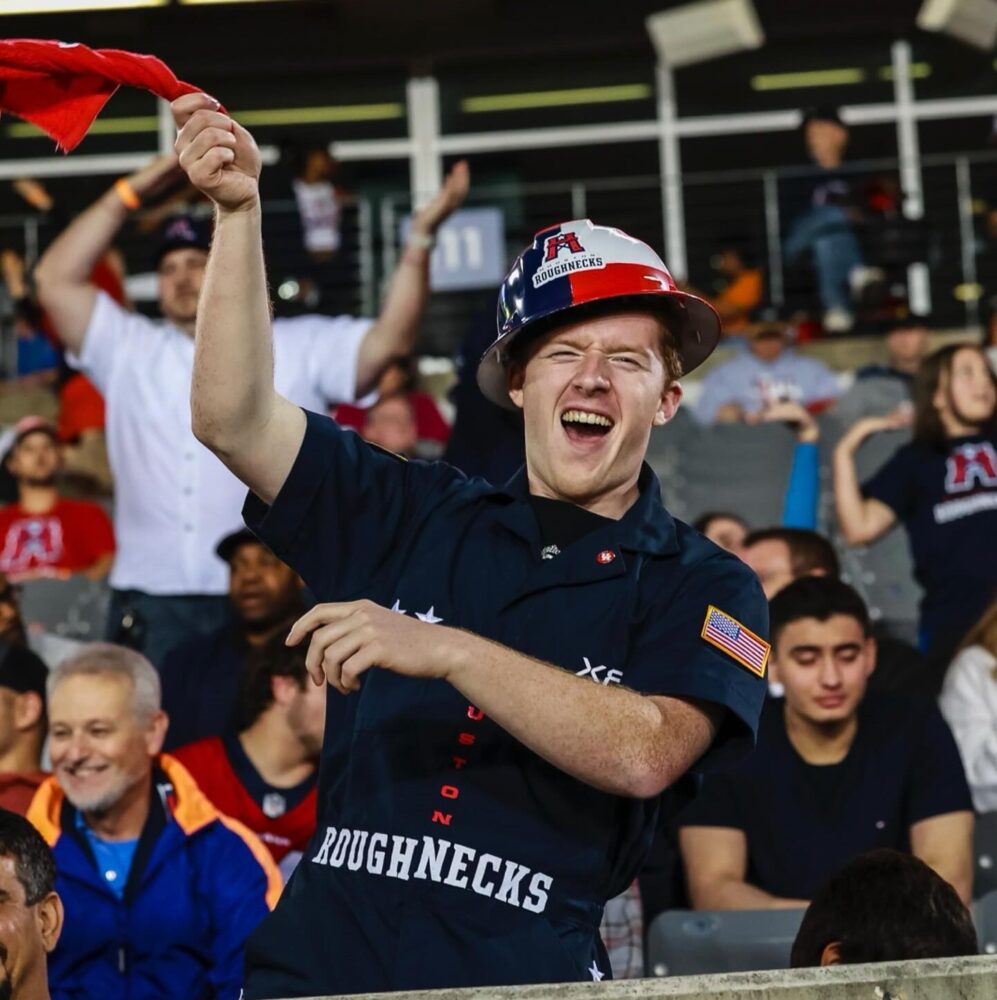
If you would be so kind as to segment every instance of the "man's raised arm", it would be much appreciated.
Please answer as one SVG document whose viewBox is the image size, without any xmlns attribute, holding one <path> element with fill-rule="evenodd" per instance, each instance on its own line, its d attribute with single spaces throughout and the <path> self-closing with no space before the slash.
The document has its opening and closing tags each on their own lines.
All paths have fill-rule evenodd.
<svg viewBox="0 0 997 1000">
<path fill-rule="evenodd" d="M 172 109 L 179 131 L 175 147 L 182 167 L 194 185 L 216 204 L 215 230 L 198 308 L 191 399 L 193 432 L 263 501 L 271 504 L 288 476 L 303 439 L 306 422 L 302 411 L 274 391 L 271 313 L 262 249 L 259 186 L 261 158 L 251 134 L 218 109 L 218 103 L 204 94 L 189 94 L 173 102 Z"/>
<path fill-rule="evenodd" d="M 39 302 L 52 319 L 56 332 L 66 348 L 76 354 L 80 353 L 98 292 L 90 279 L 94 266 L 107 251 L 132 208 L 170 183 L 178 174 L 176 157 L 172 155 L 158 157 L 128 178 L 120 181 L 80 215 L 53 241 L 36 266 L 34 276 Z"/>
</svg>

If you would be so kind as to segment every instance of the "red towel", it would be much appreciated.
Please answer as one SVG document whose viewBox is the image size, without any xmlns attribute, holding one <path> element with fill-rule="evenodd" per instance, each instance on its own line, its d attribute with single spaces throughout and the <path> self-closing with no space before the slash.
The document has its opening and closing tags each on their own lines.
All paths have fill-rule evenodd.
<svg viewBox="0 0 997 1000">
<path fill-rule="evenodd" d="M 103 106 L 121 84 L 142 88 L 170 101 L 199 89 L 178 79 L 163 62 L 152 56 L 111 49 L 94 50 L 78 44 L 36 39 L 0 40 L 0 112 L 9 112 L 34 124 L 50 135 L 65 152 L 72 150 L 81 140 Z"/>
</svg>

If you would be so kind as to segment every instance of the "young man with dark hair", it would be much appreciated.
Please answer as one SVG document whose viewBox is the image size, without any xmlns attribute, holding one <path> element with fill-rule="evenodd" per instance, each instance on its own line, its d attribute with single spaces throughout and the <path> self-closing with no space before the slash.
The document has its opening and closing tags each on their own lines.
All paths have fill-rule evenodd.
<svg viewBox="0 0 997 1000">
<path fill-rule="evenodd" d="M 287 647 L 280 635 L 250 653 L 241 694 L 239 733 L 205 739 L 179 748 L 174 755 L 193 776 L 199 787 L 221 812 L 243 823 L 262 839 L 287 879 L 315 831 L 317 770 L 325 719 L 326 687 L 308 683 L 304 647 Z"/>
<path fill-rule="evenodd" d="M 840 566 L 834 548 L 828 539 L 814 531 L 792 528 L 774 527 L 749 532 L 742 544 L 740 556 L 755 572 L 769 601 L 792 581 L 806 575 L 840 577 Z"/>
<path fill-rule="evenodd" d="M 0 897 L 3 913 L 0 923 L 0 1000 L 49 1000 L 47 957 L 59 941 L 64 917 L 62 902 L 55 890 L 56 869 L 52 853 L 41 836 L 26 819 L 5 809 L 0 809 Z"/>
<path fill-rule="evenodd" d="M 680 843 L 693 905 L 700 909 L 742 909 L 802 906 L 833 871 L 858 854 L 877 847 L 891 847 L 917 855 L 951 883 L 964 901 L 971 899 L 973 812 L 962 764 L 951 734 L 934 704 L 865 694 L 875 663 L 875 647 L 864 602 L 852 588 L 830 577 L 805 577 L 782 589 L 770 603 L 772 653 L 786 697 L 765 704 L 756 752 L 729 774 L 707 776 L 698 798 L 680 818 Z"/>
<path fill-rule="evenodd" d="M 651 247 L 614 228 L 579 219 L 542 228 L 515 261 L 499 293 L 496 339 L 478 366 L 478 385 L 492 403 L 523 412 L 526 467 L 502 487 L 466 477 L 445 463 L 403 462 L 281 397 L 274 389 L 270 321 L 260 231 L 259 152 L 251 136 L 203 94 L 174 101 L 181 166 L 216 206 L 216 228 L 198 323 L 192 402 L 194 433 L 250 486 L 246 521 L 298 572 L 321 603 L 295 623 L 287 642 L 309 642 L 306 664 L 315 683 L 330 683 L 317 832 L 278 906 L 247 946 L 245 997 L 264 998 L 440 987 L 599 980 L 610 974 L 598 927 L 605 901 L 630 885 L 646 856 L 662 793 L 687 774 L 745 752 L 763 699 L 768 648 L 763 594 L 746 566 L 667 514 L 645 456 L 651 429 L 671 420 L 681 400 L 680 376 L 704 361 L 719 341 L 720 323 L 708 303 L 679 289 Z"/>
<path fill-rule="evenodd" d="M 859 856 L 835 873 L 815 895 L 806 912 L 791 951 L 791 967 L 795 968 L 968 956 L 978 954 L 977 937 L 969 911 L 951 885 L 917 857 L 890 849 L 878 849 Z"/>
</svg>

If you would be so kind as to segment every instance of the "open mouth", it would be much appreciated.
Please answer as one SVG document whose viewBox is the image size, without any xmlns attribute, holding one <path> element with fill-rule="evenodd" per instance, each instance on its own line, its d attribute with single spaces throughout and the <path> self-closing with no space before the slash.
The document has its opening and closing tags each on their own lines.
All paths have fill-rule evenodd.
<svg viewBox="0 0 997 1000">
<path fill-rule="evenodd" d="M 614 421 L 605 415 L 578 409 L 568 409 L 561 416 L 561 423 L 570 440 L 579 442 L 596 440 L 605 437 L 610 431 L 614 425 Z"/>
</svg>

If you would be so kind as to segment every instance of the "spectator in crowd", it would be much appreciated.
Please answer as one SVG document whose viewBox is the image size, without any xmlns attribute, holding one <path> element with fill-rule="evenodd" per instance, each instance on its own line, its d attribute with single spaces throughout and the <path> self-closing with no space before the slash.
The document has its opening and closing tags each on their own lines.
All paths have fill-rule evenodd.
<svg viewBox="0 0 997 1000">
<path fill-rule="evenodd" d="M 46 631 L 34 622 L 30 628 L 26 626 L 19 603 L 20 586 L 11 582 L 0 572 L 0 641 L 27 648 L 36 654 L 50 669 L 65 659 L 78 653 L 84 646 L 83 642 L 65 637 Z"/>
<path fill-rule="evenodd" d="M 865 693 L 875 662 L 875 647 L 865 606 L 855 590 L 830 577 L 797 579 L 769 602 L 772 651 L 786 698 L 769 700 L 764 710 L 757 747 L 741 767 L 725 775 L 708 775 L 697 799 L 681 817 L 680 843 L 693 905 L 700 909 L 758 909 L 803 906 L 834 871 L 860 852 L 890 846 L 921 858 L 953 885 L 964 903 L 971 899 L 973 814 L 970 796 L 956 745 L 936 706 Z"/>
<path fill-rule="evenodd" d="M 407 396 L 402 393 L 389 396 L 382 397 L 365 411 L 362 435 L 366 441 L 406 458 L 415 457 L 418 442 L 417 427 L 413 408 Z"/>
<path fill-rule="evenodd" d="M 885 345 L 887 352 L 886 364 L 871 364 L 857 370 L 855 382 L 836 403 L 834 411 L 836 417 L 844 426 L 850 426 L 861 418 L 872 416 L 886 416 L 911 403 L 914 376 L 928 349 L 929 335 L 924 317 L 908 317 L 890 321 L 886 328 Z"/>
<path fill-rule="evenodd" d="M 791 951 L 791 968 L 889 962 L 977 955 L 977 936 L 970 913 L 950 883 L 917 857 L 887 848 L 866 852 L 848 863 L 819 889 L 805 914 Z"/>
<path fill-rule="evenodd" d="M 850 175 L 842 169 L 849 139 L 849 131 L 835 109 L 812 109 L 805 113 L 802 127 L 808 153 L 817 167 L 816 176 L 807 179 L 810 188 L 808 209 L 793 221 L 782 248 L 787 261 L 792 262 L 807 252 L 811 253 L 823 312 L 823 326 L 827 332 L 838 333 L 850 330 L 854 322 L 852 307 L 852 288 L 865 277 L 862 251 L 856 232 L 856 224 L 861 218 L 859 203 Z"/>
<path fill-rule="evenodd" d="M 745 540 L 740 556 L 756 573 L 769 600 L 794 580 L 809 576 L 840 578 L 840 564 L 834 548 L 829 540 L 815 531 L 782 527 L 752 531 Z M 905 641 L 889 634 L 886 630 L 874 625 L 873 629 L 876 642 L 875 670 L 869 681 L 869 689 L 882 693 L 892 692 L 914 696 L 933 698 L 938 687 L 921 654 Z M 770 664 L 770 686 L 778 684 L 777 669 Z"/>
<path fill-rule="evenodd" d="M 181 745 L 234 732 L 238 722 L 239 693 L 246 678 L 249 654 L 262 649 L 275 637 L 282 638 L 305 608 L 302 583 L 299 577 L 245 528 L 222 539 L 216 554 L 229 566 L 229 620 L 219 630 L 192 638 L 168 652 L 160 669 L 163 691 L 163 706 L 171 721 L 165 745 L 168 750 Z"/>
<path fill-rule="evenodd" d="M 702 515 L 694 521 L 692 526 L 710 540 L 720 547 L 736 555 L 741 555 L 741 549 L 748 532 L 748 526 L 738 515 L 727 512 L 709 512 Z"/>
<path fill-rule="evenodd" d="M 624 892 L 606 902 L 600 927 L 600 935 L 606 948 L 613 980 L 640 978 L 644 976 L 644 923 L 642 902 L 639 883 L 635 880 Z"/>
<path fill-rule="evenodd" d="M 832 403 L 840 393 L 834 373 L 819 360 L 801 356 L 788 346 L 790 328 L 786 322 L 766 320 L 751 326 L 747 332 L 749 338 L 748 349 L 730 360 L 711 369 L 703 379 L 701 395 L 695 410 L 697 418 L 704 424 L 737 422 L 759 416 L 767 407 L 780 402 L 795 402 L 814 412 Z"/>
<path fill-rule="evenodd" d="M 384 372 L 378 382 L 376 398 L 381 399 L 394 396 L 400 396 L 406 399 L 412 412 L 420 457 L 437 458 L 449 440 L 450 428 L 432 394 L 417 389 L 417 367 L 414 357 L 396 360 Z M 362 434 L 368 410 L 359 405 L 343 404 L 333 410 L 333 417 L 341 426 L 352 428 Z"/>
<path fill-rule="evenodd" d="M 830 541 L 815 531 L 783 527 L 775 527 L 749 532 L 742 544 L 741 558 L 753 569 L 761 584 L 767 599 L 771 601 L 773 597 L 793 581 L 805 576 L 816 576 L 837 579 L 840 575 L 840 566 L 837 555 Z"/>
<path fill-rule="evenodd" d="M 41 417 L 25 417 L 15 426 L 15 438 L 3 461 L 17 483 L 18 501 L 0 509 L 0 570 L 12 581 L 39 576 L 82 574 L 93 580 L 103 578 L 109 573 L 115 550 L 113 528 L 109 517 L 101 507 L 89 501 L 69 499 L 61 495 L 57 480 L 61 466 L 57 428 Z"/>
<path fill-rule="evenodd" d="M 85 996 L 113 1000 L 139 996 L 200 997 L 237 1000 L 242 980 L 242 950 L 247 937 L 274 904 L 282 886 L 279 873 L 262 843 L 240 823 L 218 813 L 183 767 L 159 752 L 168 722 L 160 707 L 158 674 L 141 653 L 108 644 L 94 644 L 49 674 L 50 750 L 54 774 L 40 786 L 27 815 L 53 849 L 57 870 L 57 887 L 66 911 L 65 929 L 50 963 L 50 983 L 54 1000 Z"/>
<path fill-rule="evenodd" d="M 303 647 L 287 647 L 281 634 L 251 652 L 242 688 L 238 732 L 202 740 L 180 747 L 173 755 L 186 767 L 200 788 L 221 812 L 238 820 L 260 837 L 287 879 L 303 853 L 316 827 L 317 766 L 323 739 L 327 685 L 309 683 Z"/>
<path fill-rule="evenodd" d="M 722 279 L 723 287 L 710 298 L 723 323 L 724 335 L 728 337 L 742 334 L 748 329 L 753 313 L 761 306 L 764 290 L 764 277 L 761 268 L 747 266 L 743 252 L 733 244 L 726 244 L 713 258 L 711 262 Z"/>
<path fill-rule="evenodd" d="M 0 925 L 0 996 L 5 1000 L 50 1000 L 47 959 L 59 940 L 63 925 L 64 915 L 62 902 L 55 890 L 56 870 L 52 853 L 39 834 L 26 819 L 10 811 L 0 808 L 0 897 L 3 901 L 3 919 Z"/>
<path fill-rule="evenodd" d="M 37 265 L 35 277 L 39 298 L 69 354 L 69 360 L 92 378 L 108 403 L 110 460 L 116 483 L 115 526 L 119 550 L 110 578 L 113 590 L 108 633 L 141 647 L 155 664 L 181 640 L 222 626 L 228 613 L 223 565 L 209 556 L 220 538 L 237 527 L 245 489 L 192 435 L 188 394 L 194 355 L 193 333 L 210 236 L 203 222 L 180 216 L 168 223 L 158 253 L 159 297 L 165 325 L 125 311 L 91 282 L 90 272 L 134 207 L 151 198 L 179 176 L 175 155 L 162 156 L 130 177 L 119 181 L 53 242 Z M 462 201 L 470 181 L 465 163 L 456 166 L 437 196 L 414 217 L 409 243 L 392 280 L 377 321 L 312 316 L 274 322 L 275 376 L 279 391 L 306 409 L 325 412 L 331 401 L 349 401 L 369 391 L 392 358 L 410 353 L 428 295 L 429 248 L 436 228 Z"/>
<path fill-rule="evenodd" d="M 299 152 L 294 161 L 295 172 L 292 187 L 300 218 L 304 245 L 309 254 L 317 261 L 327 262 L 339 251 L 341 243 L 340 225 L 343 203 L 351 197 L 336 185 L 339 164 L 324 146 L 312 146 Z"/>
<path fill-rule="evenodd" d="M 924 590 L 920 621 L 920 646 L 937 670 L 938 684 L 955 648 L 992 599 L 997 580 L 997 493 L 997 430 L 995 424 L 997 381 L 978 345 L 947 345 L 928 356 L 920 366 L 914 383 L 914 430 L 912 442 L 900 448 L 868 482 L 859 485 L 854 457 L 858 449 L 870 434 L 904 425 L 903 414 L 864 418 L 849 428 L 834 450 L 834 497 L 842 535 L 850 545 L 868 544 L 886 533 L 899 520 L 907 531 L 917 578 Z"/>
<path fill-rule="evenodd" d="M 26 265 L 20 253 L 10 248 L 0 250 L 0 275 L 13 308 L 17 352 L 16 375 L 18 384 L 50 385 L 55 383 L 60 355 L 41 329 L 41 312 L 31 298 L 26 279 Z"/>
<path fill-rule="evenodd" d="M 42 751 L 47 731 L 45 693 L 48 670 L 40 658 L 25 647 L 0 640 L 0 807 L 24 815 L 38 787 L 48 775 L 42 768 Z"/>
<path fill-rule="evenodd" d="M 967 634 L 947 671 L 939 701 L 939 706 L 956 739 L 965 767 L 976 810 L 981 813 L 997 810 L 997 600 L 995 599 Z"/>
</svg>

